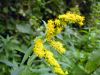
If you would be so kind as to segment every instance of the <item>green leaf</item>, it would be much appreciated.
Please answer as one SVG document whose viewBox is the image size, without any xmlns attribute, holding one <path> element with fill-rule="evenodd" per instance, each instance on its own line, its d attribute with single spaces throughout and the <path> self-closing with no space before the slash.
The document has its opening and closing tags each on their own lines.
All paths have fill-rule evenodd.
<svg viewBox="0 0 100 75">
<path fill-rule="evenodd" d="M 73 68 L 72 75 L 89 75 L 82 69 L 80 69 L 82 68 L 78 65 L 77 65 Z"/>
<path fill-rule="evenodd" d="M 29 57 L 31 58 L 28 59 L 27 65 L 31 66 L 33 61 L 36 57 L 37 56 L 33 55 Z"/>
<path fill-rule="evenodd" d="M 48 72 L 52 70 L 50 68 L 46 68 L 34 69 L 30 68 L 31 71 L 35 73 L 48 73 Z"/>
<path fill-rule="evenodd" d="M 7 60 L 0 60 L 0 62 L 4 63 L 5 64 L 10 67 L 15 67 L 15 65 L 11 62 Z"/>
<path fill-rule="evenodd" d="M 23 64 L 28 58 L 32 52 L 33 46 L 31 46 L 31 47 L 27 49 L 23 58 L 21 64 Z"/>
<path fill-rule="evenodd" d="M 29 69 L 30 68 L 26 66 L 21 72 L 20 75 L 37 75 L 35 74 Z"/>
<path fill-rule="evenodd" d="M 23 69 L 26 67 L 23 66 L 19 67 L 15 69 L 11 72 L 11 75 L 20 75 L 20 74 L 23 70 Z"/>
<path fill-rule="evenodd" d="M 90 73 L 94 71 L 99 65 L 100 67 L 100 50 L 94 50 L 90 55 L 88 59 L 88 62 L 87 62 L 85 67 L 88 73 Z"/>
<path fill-rule="evenodd" d="M 23 33 L 32 34 L 33 32 L 30 25 L 29 24 L 25 24 L 23 25 L 19 24 L 19 26 L 17 23 L 16 27 L 19 32 Z"/>
</svg>

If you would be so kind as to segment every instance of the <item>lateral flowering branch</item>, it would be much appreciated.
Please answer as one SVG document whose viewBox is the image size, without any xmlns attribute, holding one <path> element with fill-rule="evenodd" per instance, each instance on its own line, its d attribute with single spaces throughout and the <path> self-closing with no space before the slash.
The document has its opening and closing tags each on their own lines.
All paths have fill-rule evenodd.
<svg viewBox="0 0 100 75">
<path fill-rule="evenodd" d="M 41 39 L 37 39 L 35 43 L 35 45 L 34 49 L 33 49 L 35 54 L 40 58 L 44 58 L 49 65 L 53 67 L 54 72 L 59 75 L 65 75 L 65 74 L 61 67 L 57 61 L 54 57 L 53 53 L 52 52 L 51 53 L 49 49 L 48 51 L 43 45 L 43 41 Z"/>
<path fill-rule="evenodd" d="M 83 26 L 83 23 L 85 19 L 84 16 L 81 16 L 77 14 L 69 12 L 68 12 L 65 14 L 59 15 L 58 18 L 57 18 L 54 20 L 48 20 L 47 26 L 46 29 L 46 38 L 49 43 L 50 41 L 50 45 L 53 47 L 61 54 L 65 53 L 65 50 L 67 49 L 64 48 L 62 43 L 58 41 L 54 41 L 53 39 L 56 35 L 60 34 L 65 27 L 70 23 L 77 23 L 80 27 Z"/>
<path fill-rule="evenodd" d="M 57 19 L 53 20 L 48 20 L 47 26 L 46 29 L 46 39 L 49 41 L 55 36 L 58 34 L 60 34 L 65 27 L 70 23 L 77 23 L 80 27 L 83 26 L 83 23 L 85 19 L 84 16 L 82 16 L 69 12 L 65 14 L 59 15 Z"/>
</svg>

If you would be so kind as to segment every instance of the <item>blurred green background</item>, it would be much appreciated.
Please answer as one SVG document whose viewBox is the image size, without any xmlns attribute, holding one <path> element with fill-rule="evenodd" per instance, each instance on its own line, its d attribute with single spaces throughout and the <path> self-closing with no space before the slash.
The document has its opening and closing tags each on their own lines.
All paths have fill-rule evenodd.
<svg viewBox="0 0 100 75">
<path fill-rule="evenodd" d="M 85 16 L 85 19 L 84 26 L 80 28 L 81 27 L 73 26 L 67 26 L 63 32 L 55 38 L 59 40 L 64 43 L 64 45 L 67 50 L 65 55 L 60 55 L 56 53 L 55 52 L 55 56 L 59 63 L 65 71 L 68 70 L 69 74 L 70 75 L 100 75 L 100 1 L 98 0 L 0 0 L 0 75 L 56 75 L 47 64 L 43 59 L 39 59 L 39 58 L 35 56 L 32 50 L 34 45 L 34 40 L 37 36 L 42 35 L 44 35 L 45 31 L 45 24 L 47 20 L 56 18 L 59 14 L 62 14 L 67 12 L 68 11 L 74 12 L 81 15 Z M 46 46 L 51 49 L 47 44 Z"/>
</svg>

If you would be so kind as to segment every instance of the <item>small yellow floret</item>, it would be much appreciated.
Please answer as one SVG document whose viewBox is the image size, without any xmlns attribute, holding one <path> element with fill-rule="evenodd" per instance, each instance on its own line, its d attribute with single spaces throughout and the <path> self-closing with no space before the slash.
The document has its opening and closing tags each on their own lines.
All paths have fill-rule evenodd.
<svg viewBox="0 0 100 75">
<path fill-rule="evenodd" d="M 60 26 L 61 23 L 59 19 L 55 19 L 54 23 L 58 26 Z"/>
</svg>

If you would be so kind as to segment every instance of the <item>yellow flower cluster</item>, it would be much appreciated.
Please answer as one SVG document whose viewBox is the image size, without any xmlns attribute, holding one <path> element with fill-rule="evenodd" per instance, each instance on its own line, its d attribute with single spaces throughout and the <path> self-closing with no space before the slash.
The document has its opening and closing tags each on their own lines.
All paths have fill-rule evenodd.
<svg viewBox="0 0 100 75">
<path fill-rule="evenodd" d="M 49 20 L 48 23 L 48 25 L 46 29 L 46 36 L 47 40 L 51 40 L 49 39 L 53 38 L 55 30 L 54 25 L 54 24 L 53 20 Z"/>
<path fill-rule="evenodd" d="M 47 50 L 45 50 L 45 58 L 48 63 L 53 67 L 54 71 L 57 75 L 66 75 L 59 64 L 56 60 L 51 52 Z"/>
<path fill-rule="evenodd" d="M 60 15 L 57 17 L 66 23 L 78 23 L 80 25 L 78 26 L 83 26 L 84 17 L 79 15 L 68 12 L 68 13 L 61 15 Z"/>
<path fill-rule="evenodd" d="M 59 15 L 57 19 L 53 20 L 48 20 L 47 26 L 46 29 L 46 39 L 50 44 L 52 47 L 53 47 L 61 54 L 65 53 L 66 49 L 65 51 L 65 48 L 64 48 L 62 43 L 58 41 L 54 41 L 53 38 L 54 37 L 58 34 L 62 32 L 62 31 L 66 26 L 67 24 L 72 23 L 76 23 L 80 25 L 78 26 L 83 26 L 84 17 L 79 15 L 68 12 L 68 13 L 60 15 Z M 54 71 L 57 75 L 64 75 L 69 74 L 68 73 L 66 70 L 66 74 L 65 73 L 62 69 L 58 62 L 57 61 L 54 57 L 53 53 L 48 50 L 46 50 L 43 44 L 43 41 L 40 39 L 39 39 L 35 41 L 34 49 L 33 49 L 35 54 L 40 58 L 44 58 L 49 64 L 49 65 L 53 67 Z"/>
<path fill-rule="evenodd" d="M 62 31 L 63 27 L 62 28 L 60 20 L 56 19 L 55 21 L 51 20 L 48 20 L 48 21 L 46 29 L 46 39 L 49 41 L 56 35 L 60 33 Z"/>
<path fill-rule="evenodd" d="M 65 48 L 64 48 L 62 43 L 58 41 L 51 41 L 50 43 L 52 47 L 53 47 L 61 54 L 65 53 L 66 49 L 65 51 Z"/>
<path fill-rule="evenodd" d="M 68 12 L 68 13 L 60 15 L 59 15 L 57 19 L 53 20 L 48 20 L 47 26 L 46 29 L 46 39 L 49 41 L 55 36 L 60 33 L 61 33 L 61 32 L 65 26 L 69 23 L 76 23 L 80 25 L 78 26 L 83 26 L 84 17 L 73 13 Z"/>
<path fill-rule="evenodd" d="M 50 65 L 53 67 L 54 71 L 57 75 L 66 75 L 57 61 L 54 57 L 53 53 L 48 50 L 45 49 L 43 45 L 43 41 L 41 39 L 37 39 L 39 40 L 36 40 L 35 45 L 33 50 L 36 55 L 41 58 L 44 58 L 49 64 Z"/>
<path fill-rule="evenodd" d="M 35 54 L 40 58 L 43 58 L 45 54 L 44 50 L 43 41 L 41 39 L 37 39 L 39 40 L 36 40 L 35 44 L 34 49 L 33 49 Z"/>
</svg>

